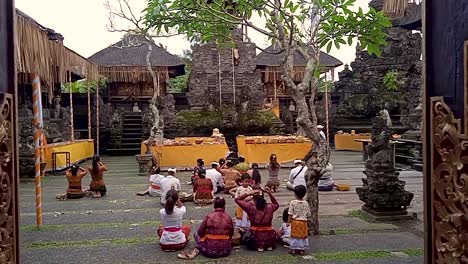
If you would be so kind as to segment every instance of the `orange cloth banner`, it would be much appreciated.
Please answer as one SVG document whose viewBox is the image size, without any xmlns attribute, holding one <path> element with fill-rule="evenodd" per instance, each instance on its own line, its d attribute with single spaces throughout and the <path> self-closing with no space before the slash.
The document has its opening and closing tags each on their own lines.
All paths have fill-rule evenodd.
<svg viewBox="0 0 468 264">
<path fill-rule="evenodd" d="M 47 145 L 44 150 L 46 166 L 46 170 L 51 170 L 53 166 L 52 165 L 52 153 L 57 152 L 70 152 L 70 160 L 71 164 L 90 158 L 94 155 L 94 140 L 76 140 L 73 142 L 65 142 L 50 144 Z M 60 155 L 57 155 L 57 160 L 56 164 L 58 169 L 63 169 L 66 165 L 66 158 L 64 154 Z"/>
<path fill-rule="evenodd" d="M 246 144 L 245 141 L 246 137 L 237 137 L 236 139 L 239 153 L 246 158 L 246 162 L 253 163 L 265 164 L 269 162 L 270 155 L 273 153 L 277 155 L 278 162 L 283 163 L 291 162 L 298 158 L 303 159 L 306 154 L 311 150 L 312 146 L 312 142 L 294 143 L 276 143 L 254 144 Z M 267 136 L 262 138 L 268 138 Z"/>
<path fill-rule="evenodd" d="M 369 135 L 364 135 L 354 134 L 356 135 L 348 134 L 335 134 L 334 138 L 335 140 L 335 150 L 340 150 L 357 151 L 361 152 L 363 149 L 363 143 L 361 142 L 356 142 L 355 139 L 369 139 L 372 137 Z"/>
<path fill-rule="evenodd" d="M 225 158 L 229 152 L 229 149 L 226 144 L 195 144 L 197 145 L 181 146 L 153 146 L 152 149 L 158 158 L 159 163 L 160 167 L 175 167 L 179 169 L 183 169 L 195 167 L 197 158 L 201 158 L 205 160 L 205 165 L 209 166 L 212 161 L 217 161 L 221 158 Z M 141 154 L 146 154 L 146 145 L 141 144 Z"/>
</svg>

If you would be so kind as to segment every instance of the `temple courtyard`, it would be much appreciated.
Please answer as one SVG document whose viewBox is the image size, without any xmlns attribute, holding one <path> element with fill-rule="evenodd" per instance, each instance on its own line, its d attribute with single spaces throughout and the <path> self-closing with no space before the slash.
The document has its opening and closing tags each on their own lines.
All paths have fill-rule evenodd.
<svg viewBox="0 0 468 264">
<path fill-rule="evenodd" d="M 47 176 L 43 181 L 43 211 L 44 229 L 38 230 L 35 225 L 35 183 L 31 180 L 22 180 L 20 187 L 20 226 L 21 247 L 20 251 L 22 263 L 181 263 L 186 261 L 177 259 L 177 253 L 168 253 L 160 251 L 156 231 L 161 222 L 159 215 L 160 206 L 158 198 L 135 196 L 136 192 L 146 189 L 149 178 L 138 176 L 138 166 L 134 157 L 106 157 L 102 159 L 110 169 L 104 178 L 108 189 L 108 196 L 99 199 L 85 198 L 78 200 L 59 201 L 54 196 L 65 191 L 67 183 L 64 175 Z M 364 164 L 360 153 L 354 152 L 333 152 L 331 161 L 334 166 L 333 177 L 336 183 L 352 184 L 351 192 L 320 192 L 320 214 L 321 236 L 310 237 L 311 247 L 303 258 L 288 255 L 287 249 L 280 247 L 271 252 L 259 252 L 249 251 L 244 248 L 234 249 L 228 258 L 220 259 L 210 259 L 200 256 L 188 262 L 197 263 L 370 263 L 374 264 L 387 263 L 423 263 L 423 225 L 422 221 L 423 199 L 423 180 L 421 172 L 402 170 L 400 179 L 406 181 L 406 190 L 413 192 L 415 196 L 409 211 L 418 215 L 416 220 L 396 223 L 371 223 L 358 212 L 362 205 L 354 189 L 362 184 Z M 275 215 L 274 226 L 280 227 L 282 211 L 293 197 L 293 193 L 284 187 L 290 170 L 282 169 L 280 174 L 282 185 L 280 192 L 276 194 L 281 206 Z M 199 207 L 191 203 L 186 203 L 187 213 L 184 222 L 191 225 L 193 234 L 206 214 L 212 211 L 212 207 Z M 185 183 L 190 179 L 191 172 L 178 172 L 183 191 L 190 191 L 191 187 Z M 227 197 L 227 211 L 233 216 L 235 208 L 234 200 Z M 84 178 L 83 187 L 87 187 L 90 180 L 89 175 Z M 262 169 L 262 180 L 266 182 L 267 172 Z M 188 248 L 195 247 L 192 240 Z M 81 166 L 89 166 L 88 161 Z"/>
</svg>

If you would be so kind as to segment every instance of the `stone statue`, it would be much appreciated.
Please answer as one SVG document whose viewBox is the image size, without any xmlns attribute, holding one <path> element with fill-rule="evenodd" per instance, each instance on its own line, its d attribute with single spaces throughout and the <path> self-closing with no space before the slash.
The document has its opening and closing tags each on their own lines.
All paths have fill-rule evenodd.
<svg viewBox="0 0 468 264">
<path fill-rule="evenodd" d="M 150 102 L 149 106 L 151 115 L 152 124 L 150 132 L 150 137 L 151 141 L 154 141 L 158 129 L 161 129 L 161 127 L 159 127 L 160 123 L 161 123 L 160 116 L 156 101 L 152 99 Z"/>
<path fill-rule="evenodd" d="M 377 116 L 373 123 L 372 134 L 371 138 L 373 142 L 366 146 L 366 151 L 368 155 L 368 162 L 371 162 L 371 165 L 388 166 L 394 167 L 393 160 L 393 155 L 392 148 L 390 145 L 390 141 L 392 134 L 388 126 L 388 123 L 385 117 L 385 114 L 381 112 L 382 115 Z"/>
<path fill-rule="evenodd" d="M 364 185 L 355 189 L 361 201 L 365 203 L 363 207 L 363 211 L 367 216 L 376 221 L 383 220 L 392 220 L 411 219 L 405 208 L 409 206 L 413 198 L 414 194 L 405 190 L 405 182 L 398 179 L 399 174 L 395 169 L 393 159 L 393 151 L 390 142 L 392 133 L 388 126 L 384 116 L 378 115 L 373 122 L 372 133 L 372 143 L 365 148 L 369 156 L 366 165 L 364 173 L 367 177 L 362 179 Z"/>
<path fill-rule="evenodd" d="M 53 117 L 56 118 L 60 118 L 61 99 L 60 96 L 56 96 L 53 100 L 54 104 L 54 110 L 53 114 L 54 113 Z"/>
</svg>

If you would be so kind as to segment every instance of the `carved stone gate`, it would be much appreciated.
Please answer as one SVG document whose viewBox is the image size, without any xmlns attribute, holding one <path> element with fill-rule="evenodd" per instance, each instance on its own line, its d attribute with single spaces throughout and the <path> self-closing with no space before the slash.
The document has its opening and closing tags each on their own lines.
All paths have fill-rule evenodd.
<svg viewBox="0 0 468 264">
<path fill-rule="evenodd" d="M 468 80 L 468 20 L 468 1 L 452 0 L 425 0 L 423 9 L 424 37 L 424 73 L 425 92 L 424 96 L 425 108 L 424 146 L 425 170 L 424 188 L 425 202 L 425 241 L 426 263 L 468 263 Z"/>
<path fill-rule="evenodd" d="M 13 0 L 2 0 L 0 3 L 0 263 L 19 263 L 18 244 L 18 215 L 17 198 L 18 174 L 16 144 L 17 134 L 16 129 L 16 92 L 14 48 L 14 13 Z"/>
</svg>

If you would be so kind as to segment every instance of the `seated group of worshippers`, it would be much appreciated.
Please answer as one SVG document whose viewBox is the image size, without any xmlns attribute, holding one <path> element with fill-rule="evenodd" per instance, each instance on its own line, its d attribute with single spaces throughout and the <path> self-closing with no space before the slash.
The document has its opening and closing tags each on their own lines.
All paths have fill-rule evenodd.
<svg viewBox="0 0 468 264">
<path fill-rule="evenodd" d="M 73 164 L 70 169 L 66 171 L 66 176 L 68 183 L 68 187 L 66 193 L 57 195 L 56 198 L 61 200 L 72 199 L 78 199 L 82 198 L 86 196 L 91 196 L 94 198 L 99 198 L 106 195 L 107 191 L 106 186 L 104 182 L 104 172 L 108 170 L 104 163 L 101 160 L 100 156 L 94 155 L 92 161 L 92 166 L 88 167 L 88 171 L 82 168 L 77 164 Z M 91 176 L 91 180 L 90 185 L 88 190 L 82 190 L 82 179 L 86 176 L 89 171 Z"/>
<path fill-rule="evenodd" d="M 309 205 L 304 199 L 306 192 L 305 187 L 301 185 L 294 188 L 295 198 L 286 210 L 287 218 L 279 230 L 275 231 L 272 225 L 274 213 L 279 207 L 278 202 L 268 187 L 255 190 L 251 189 L 234 199 L 235 203 L 247 215 L 249 224 L 245 229 L 241 229 L 242 242 L 247 248 L 261 252 L 273 250 L 278 242 L 289 245 L 290 253 L 294 255 L 303 255 L 305 250 L 308 246 L 308 224 L 307 220 L 310 215 Z M 235 226 L 232 219 L 225 211 L 226 199 L 217 196 L 214 200 L 214 211 L 206 216 L 194 236 L 196 246 L 195 250 L 179 253 L 178 258 L 191 259 L 200 253 L 207 257 L 212 258 L 226 257 L 230 254 L 232 247 L 232 240 L 235 230 Z M 171 190 L 166 193 L 164 208 L 159 211 L 163 225 L 159 228 L 160 244 L 161 249 L 165 251 L 176 251 L 184 249 L 189 242 L 191 230 L 189 226 L 182 223 L 187 210 L 180 200 L 177 190 Z M 270 203 L 265 199 L 265 195 L 269 196 Z M 246 183 L 248 178 L 244 178 Z"/>
</svg>

